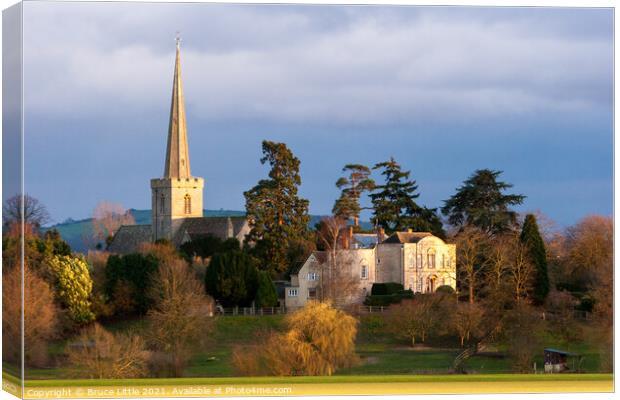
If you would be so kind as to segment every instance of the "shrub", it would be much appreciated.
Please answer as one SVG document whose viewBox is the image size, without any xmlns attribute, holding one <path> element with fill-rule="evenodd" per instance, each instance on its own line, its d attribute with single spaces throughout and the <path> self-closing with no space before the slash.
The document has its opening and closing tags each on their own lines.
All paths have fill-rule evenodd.
<svg viewBox="0 0 620 400">
<path fill-rule="evenodd" d="M 443 286 L 439 286 L 436 290 L 436 293 L 451 294 L 455 294 L 455 291 L 451 286 L 447 285 L 441 285 Z"/>
<path fill-rule="evenodd" d="M 147 367 L 148 353 L 145 349 L 144 342 L 141 337 L 130 333 L 126 334 L 112 334 L 99 325 L 95 323 L 82 331 L 77 340 L 69 344 L 67 351 L 68 361 L 72 368 L 72 375 L 83 378 L 98 379 L 110 378 L 115 379 L 144 377 L 147 373 Z"/>
<path fill-rule="evenodd" d="M 404 288 L 402 284 L 394 282 L 389 282 L 387 283 L 373 283 L 371 290 L 371 295 L 389 295 L 403 290 Z"/>
<path fill-rule="evenodd" d="M 75 322 L 79 324 L 90 322 L 95 319 L 95 315 L 91 309 L 91 296 L 93 283 L 89 272 L 88 265 L 83 258 L 68 256 L 53 256 L 45 261 L 54 276 L 56 288 L 56 294 L 61 304 L 68 309 L 70 318 Z"/>
</svg>

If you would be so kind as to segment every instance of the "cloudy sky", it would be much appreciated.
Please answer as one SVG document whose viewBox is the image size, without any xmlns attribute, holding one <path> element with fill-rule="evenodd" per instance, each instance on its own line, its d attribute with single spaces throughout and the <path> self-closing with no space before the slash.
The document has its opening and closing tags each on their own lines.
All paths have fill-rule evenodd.
<svg viewBox="0 0 620 400">
<path fill-rule="evenodd" d="M 302 162 L 302 195 L 310 200 L 312 214 L 328 214 L 338 193 L 334 185 L 344 163 L 373 164 L 394 156 L 419 184 L 420 203 L 437 208 L 477 168 L 504 170 L 503 179 L 514 184 L 513 191 L 528 196 L 521 210 L 540 210 L 562 225 L 571 224 L 588 213 L 612 214 L 613 16 L 611 9 L 510 8 L 252 5 L 136 3 L 57 3 L 27 2 L 24 6 L 24 71 L 25 77 L 26 191 L 46 203 L 55 221 L 88 217 L 99 200 L 109 200 L 137 209 L 150 208 L 149 179 L 162 175 L 173 69 L 175 31 L 181 31 L 183 72 L 192 173 L 205 178 L 205 209 L 244 209 L 243 193 L 268 172 L 259 162 L 262 139 L 285 141 Z"/>
</svg>

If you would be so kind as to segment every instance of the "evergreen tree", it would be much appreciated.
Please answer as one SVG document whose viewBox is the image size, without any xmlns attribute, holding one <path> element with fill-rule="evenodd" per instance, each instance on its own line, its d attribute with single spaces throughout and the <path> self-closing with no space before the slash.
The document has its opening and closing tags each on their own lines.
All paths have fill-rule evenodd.
<svg viewBox="0 0 620 400">
<path fill-rule="evenodd" d="M 111 255 L 106 262 L 105 275 L 104 292 L 109 300 L 113 303 L 124 300 L 117 298 L 126 295 L 130 295 L 132 305 L 130 313 L 145 314 L 152 305 L 153 301 L 149 293 L 152 287 L 152 280 L 159 267 L 159 261 L 153 254 L 145 255 L 137 253 L 133 253 L 121 256 L 117 255 Z M 120 293 L 116 290 L 120 287 L 128 288 L 129 293 Z"/>
<path fill-rule="evenodd" d="M 459 227 L 466 225 L 473 225 L 492 234 L 510 231 L 516 224 L 517 213 L 508 207 L 521 204 L 526 196 L 510 194 L 508 195 L 501 193 L 514 185 L 496 180 L 502 172 L 485 169 L 475 171 L 464 183 L 450 199 L 444 201 L 444 207 L 441 208 L 441 212 L 448 217 L 448 222 L 453 225 Z"/>
<path fill-rule="evenodd" d="M 375 186 L 375 192 L 370 194 L 374 211 L 371 221 L 374 225 L 383 227 L 387 232 L 402 231 L 408 229 L 412 229 L 416 231 L 429 231 L 438 236 L 445 237 L 441 221 L 438 216 L 436 210 L 420 206 L 413 200 L 419 197 L 419 193 L 415 193 L 418 187 L 415 180 L 409 180 L 410 171 L 402 171 L 400 165 L 391 157 L 389 161 L 376 164 L 372 169 L 382 169 L 381 173 L 385 178 L 384 184 Z"/>
<path fill-rule="evenodd" d="M 547 265 L 546 251 L 544 242 L 539 232 L 536 217 L 532 214 L 527 214 L 523 225 L 520 240 L 527 248 L 536 270 L 534 279 L 533 298 L 537 304 L 542 304 L 548 295 L 550 288 Z"/>
<path fill-rule="evenodd" d="M 250 306 L 256 295 L 258 283 L 258 274 L 252 258 L 247 253 L 239 251 L 230 251 L 228 252 L 215 254 L 211 260 L 205 276 L 205 285 L 207 293 L 219 301 L 225 306 Z"/>
<path fill-rule="evenodd" d="M 359 226 L 359 216 L 362 209 L 360 202 L 360 198 L 363 192 L 371 191 L 375 186 L 375 182 L 370 178 L 371 170 L 366 166 L 358 164 L 346 164 L 342 171 L 349 172 L 348 177 L 340 177 L 335 185 L 341 190 L 341 194 L 335 203 L 332 211 L 334 216 L 342 218 L 347 220 L 353 218 L 355 226 Z"/>
<path fill-rule="evenodd" d="M 258 271 L 258 285 L 255 302 L 256 307 L 275 307 L 278 302 L 278 298 L 276 288 L 268 272 L 264 271 Z"/>
<path fill-rule="evenodd" d="M 249 243 L 255 243 L 251 251 L 258 261 L 260 269 L 276 273 L 284 273 L 288 267 L 287 253 L 291 243 L 305 238 L 308 233 L 308 200 L 300 198 L 298 194 L 298 188 L 301 183 L 299 172 L 300 162 L 285 144 L 267 141 L 263 141 L 262 146 L 263 156 L 260 160 L 262 164 L 268 163 L 271 167 L 269 178 L 260 180 L 257 185 L 245 193 L 247 215 L 252 229 L 245 239 Z"/>
</svg>

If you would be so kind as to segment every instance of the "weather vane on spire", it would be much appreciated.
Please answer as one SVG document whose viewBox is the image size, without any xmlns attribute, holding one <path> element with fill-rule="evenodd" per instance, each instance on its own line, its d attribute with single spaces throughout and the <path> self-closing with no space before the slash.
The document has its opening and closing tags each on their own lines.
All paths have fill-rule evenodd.
<svg viewBox="0 0 620 400">
<path fill-rule="evenodd" d="M 176 31 L 176 36 L 175 38 L 177 47 L 181 46 L 180 45 L 181 40 L 180 31 Z"/>
</svg>

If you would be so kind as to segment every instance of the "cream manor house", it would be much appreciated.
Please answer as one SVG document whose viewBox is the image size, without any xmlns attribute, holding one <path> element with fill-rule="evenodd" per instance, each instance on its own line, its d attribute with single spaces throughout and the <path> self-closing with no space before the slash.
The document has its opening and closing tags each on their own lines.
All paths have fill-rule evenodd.
<svg viewBox="0 0 620 400">
<path fill-rule="evenodd" d="M 431 293 L 441 286 L 449 286 L 456 290 L 456 249 L 454 244 L 447 244 L 441 239 L 427 232 L 397 232 L 386 238 L 382 230 L 377 234 L 354 234 L 349 230 L 350 239 L 347 246 L 336 251 L 336 261 L 332 261 L 335 252 L 315 251 L 291 273 L 291 285 L 285 288 L 285 305 L 289 308 L 302 307 L 308 300 L 319 298 L 321 289 L 325 290 L 326 284 L 322 279 L 329 279 L 331 272 L 330 263 L 341 270 L 343 275 L 337 277 L 343 281 L 341 285 L 334 285 L 336 290 L 346 290 L 341 301 L 343 305 L 361 303 L 370 292 L 373 283 L 397 282 L 416 293 Z"/>
</svg>

